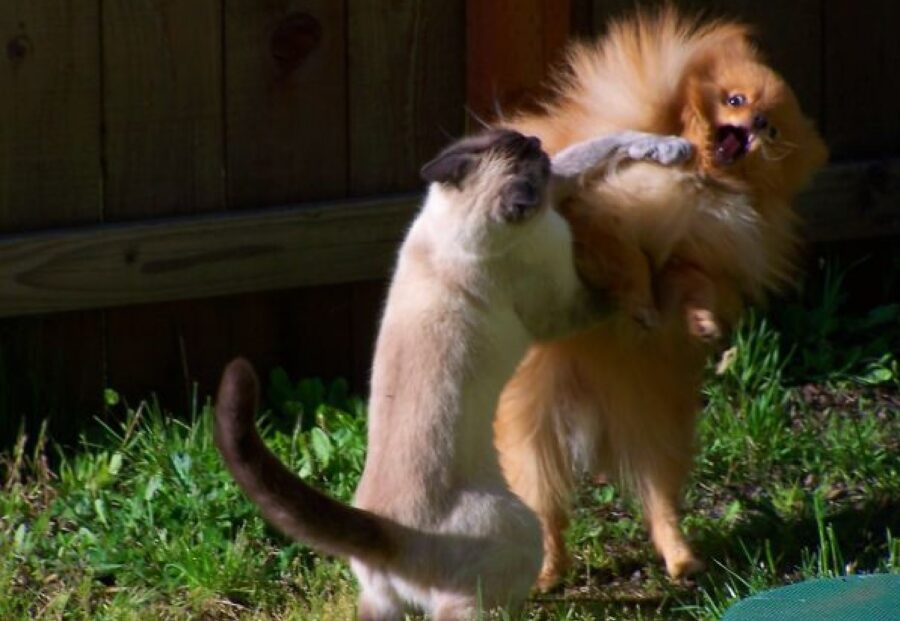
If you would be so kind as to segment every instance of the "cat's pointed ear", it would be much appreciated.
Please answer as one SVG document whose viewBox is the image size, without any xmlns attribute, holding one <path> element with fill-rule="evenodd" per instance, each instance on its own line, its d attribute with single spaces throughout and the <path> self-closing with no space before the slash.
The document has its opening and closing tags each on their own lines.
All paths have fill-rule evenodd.
<svg viewBox="0 0 900 621">
<path fill-rule="evenodd" d="M 469 153 L 456 151 L 442 153 L 426 164 L 421 168 L 420 175 L 427 183 L 435 182 L 459 185 L 470 172 L 475 163 L 473 156 Z"/>
</svg>

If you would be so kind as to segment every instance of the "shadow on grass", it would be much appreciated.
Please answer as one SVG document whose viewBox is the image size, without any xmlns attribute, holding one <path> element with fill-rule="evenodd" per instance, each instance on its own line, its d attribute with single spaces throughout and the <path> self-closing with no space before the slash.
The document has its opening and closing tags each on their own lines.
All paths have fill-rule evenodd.
<svg viewBox="0 0 900 621">
<path fill-rule="evenodd" d="M 719 563 L 740 575 L 750 560 L 746 551 L 762 549 L 767 543 L 775 569 L 779 576 L 793 576 L 808 557 L 809 552 L 819 550 L 821 541 L 821 525 L 812 511 L 806 511 L 804 515 L 790 519 L 783 519 L 768 501 L 747 501 L 748 516 L 732 530 L 723 530 L 712 525 L 694 534 L 695 547 L 710 564 L 710 579 L 714 580 L 724 570 L 714 564 Z M 825 516 L 825 524 L 830 525 L 837 541 L 841 557 L 850 564 L 853 571 L 874 571 L 880 561 L 884 561 L 886 533 L 900 534 L 900 498 L 878 497 L 861 499 L 832 511 Z M 700 578 L 702 583 L 708 578 Z"/>
</svg>

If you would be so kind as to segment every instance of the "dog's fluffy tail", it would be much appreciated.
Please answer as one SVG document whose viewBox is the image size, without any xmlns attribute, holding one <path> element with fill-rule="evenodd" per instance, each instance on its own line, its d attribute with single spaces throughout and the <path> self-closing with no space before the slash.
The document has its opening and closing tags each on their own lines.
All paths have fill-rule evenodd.
<svg viewBox="0 0 900 621">
<path fill-rule="evenodd" d="M 354 557 L 369 564 L 380 565 L 391 564 L 401 547 L 400 536 L 391 523 L 373 514 L 341 503 L 308 485 L 284 466 L 267 448 L 258 434 L 254 419 L 259 390 L 258 379 L 250 363 L 238 357 L 226 367 L 219 388 L 215 412 L 215 441 L 227 467 L 244 493 L 258 506 L 267 521 L 290 537 L 308 544 L 324 553 L 342 557 Z"/>
</svg>

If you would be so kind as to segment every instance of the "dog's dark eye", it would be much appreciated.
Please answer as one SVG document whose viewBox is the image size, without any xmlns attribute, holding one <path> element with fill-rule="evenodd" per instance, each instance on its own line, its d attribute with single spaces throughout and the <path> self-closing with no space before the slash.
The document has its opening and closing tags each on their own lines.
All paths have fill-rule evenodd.
<svg viewBox="0 0 900 621">
<path fill-rule="evenodd" d="M 727 97 L 726 102 L 728 106 L 734 107 L 738 107 L 743 106 L 746 102 L 746 96 L 742 94 L 732 94 Z"/>
<path fill-rule="evenodd" d="M 773 126 L 771 126 L 769 130 L 769 134 L 770 138 L 774 139 L 777 138 L 778 134 L 779 133 L 777 128 Z"/>
</svg>

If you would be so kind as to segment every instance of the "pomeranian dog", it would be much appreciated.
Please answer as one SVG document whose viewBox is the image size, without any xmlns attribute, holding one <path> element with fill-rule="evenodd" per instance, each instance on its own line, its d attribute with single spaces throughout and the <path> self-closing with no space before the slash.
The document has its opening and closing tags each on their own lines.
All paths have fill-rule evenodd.
<svg viewBox="0 0 900 621">
<path fill-rule="evenodd" d="M 628 161 L 597 183 L 590 183 L 560 208 L 572 226 L 576 248 L 591 248 L 591 281 L 608 283 L 625 311 L 594 329 L 564 340 L 533 346 L 502 394 L 495 425 L 496 444 L 509 485 L 540 516 L 546 554 L 538 586 L 545 589 L 557 582 L 568 563 L 563 540 L 571 492 L 578 472 L 604 472 L 629 485 L 640 499 L 652 540 L 674 580 L 703 569 L 680 530 L 679 499 L 693 459 L 695 428 L 704 368 L 714 343 L 737 321 L 746 302 L 757 302 L 795 282 L 799 245 L 790 201 L 827 160 L 827 148 L 783 79 L 765 63 L 743 23 L 686 18 L 669 7 L 618 21 L 595 44 L 574 44 L 555 80 L 555 96 L 537 112 L 515 117 L 504 125 L 539 137 L 550 153 L 594 136 L 628 129 L 683 136 L 695 145 L 695 158 L 687 165 L 675 168 Z"/>
</svg>

